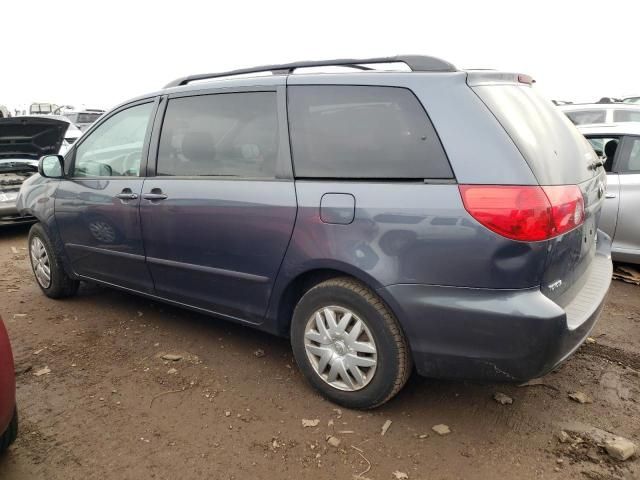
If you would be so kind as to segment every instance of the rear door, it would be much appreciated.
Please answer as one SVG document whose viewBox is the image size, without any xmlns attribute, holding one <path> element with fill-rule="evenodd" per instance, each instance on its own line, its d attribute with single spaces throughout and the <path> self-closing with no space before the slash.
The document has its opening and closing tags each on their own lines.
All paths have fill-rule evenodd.
<svg viewBox="0 0 640 480">
<path fill-rule="evenodd" d="M 627 260 L 637 262 L 640 257 L 640 216 L 637 212 L 640 208 L 640 136 L 628 136 L 623 139 L 619 156 L 616 162 L 616 168 L 619 173 L 619 206 L 618 221 L 614 241 L 614 248 L 617 254 L 621 255 L 620 259 L 624 260 L 624 255 L 628 255 Z"/>
<path fill-rule="evenodd" d="M 82 276 L 145 292 L 153 292 L 151 278 L 146 267 L 140 227 L 139 211 L 140 197 L 152 123 L 156 107 L 156 100 L 149 99 L 122 108 L 112 114 L 86 136 L 81 138 L 66 159 L 69 164 L 66 178 L 60 184 L 56 192 L 55 207 L 56 222 L 74 271 Z"/>
<path fill-rule="evenodd" d="M 272 287 L 290 238 L 296 214 L 296 197 L 291 168 L 285 112 L 284 79 L 274 79 L 268 87 L 218 91 L 212 91 L 206 94 L 174 96 L 168 99 L 157 150 L 157 163 L 144 184 L 140 213 L 148 266 L 154 281 L 157 294 L 165 298 L 233 318 L 256 323 L 262 321 Z"/>
</svg>

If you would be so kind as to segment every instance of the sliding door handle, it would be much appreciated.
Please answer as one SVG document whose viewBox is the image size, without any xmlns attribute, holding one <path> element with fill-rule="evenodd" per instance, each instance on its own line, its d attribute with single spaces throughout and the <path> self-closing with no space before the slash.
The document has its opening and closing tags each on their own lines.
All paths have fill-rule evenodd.
<svg viewBox="0 0 640 480">
<path fill-rule="evenodd" d="M 167 195 L 162 193 L 153 192 L 151 193 L 146 193 L 142 195 L 142 198 L 147 200 L 156 201 L 163 200 L 169 197 Z"/>
</svg>

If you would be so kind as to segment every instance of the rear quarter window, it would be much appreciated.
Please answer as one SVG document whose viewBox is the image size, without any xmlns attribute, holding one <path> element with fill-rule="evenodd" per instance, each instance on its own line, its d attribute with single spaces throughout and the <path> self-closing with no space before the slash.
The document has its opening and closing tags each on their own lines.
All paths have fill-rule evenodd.
<svg viewBox="0 0 640 480">
<path fill-rule="evenodd" d="M 331 85 L 313 86 L 288 86 L 288 108 L 292 151 L 296 177 L 316 178 L 366 178 L 399 179 L 452 178 L 453 174 L 440 141 L 423 107 L 413 93 L 406 88 L 366 86 L 335 86 Z"/>
</svg>

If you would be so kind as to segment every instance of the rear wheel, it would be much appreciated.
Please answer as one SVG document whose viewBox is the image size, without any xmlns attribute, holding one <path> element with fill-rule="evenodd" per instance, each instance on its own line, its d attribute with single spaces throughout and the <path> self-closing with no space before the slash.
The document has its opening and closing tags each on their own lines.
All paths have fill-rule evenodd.
<svg viewBox="0 0 640 480">
<path fill-rule="evenodd" d="M 0 453 L 4 452 L 15 440 L 17 438 L 18 428 L 18 417 L 17 410 L 14 410 L 14 414 L 10 423 L 7 429 L 4 433 L 0 434 Z"/>
<path fill-rule="evenodd" d="M 381 405 L 398 393 L 408 379 L 411 369 L 411 360 L 407 343 L 403 333 L 393 314 L 373 291 L 351 278 L 337 278 L 323 282 L 309 290 L 300 300 L 294 311 L 291 328 L 291 342 L 296 361 L 305 376 L 315 388 L 332 401 L 350 408 L 368 409 Z"/>
<path fill-rule="evenodd" d="M 45 295 L 51 298 L 62 298 L 75 295 L 79 286 L 79 281 L 70 278 L 65 271 L 60 260 L 56 254 L 46 233 L 40 224 L 36 224 L 30 229 L 28 240 L 29 254 L 33 271 L 38 284 Z"/>
</svg>

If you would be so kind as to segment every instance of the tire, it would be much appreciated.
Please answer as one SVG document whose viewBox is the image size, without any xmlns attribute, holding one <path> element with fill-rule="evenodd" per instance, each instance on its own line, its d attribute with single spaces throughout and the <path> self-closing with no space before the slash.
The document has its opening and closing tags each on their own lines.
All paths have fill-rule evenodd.
<svg viewBox="0 0 640 480">
<path fill-rule="evenodd" d="M 41 224 L 37 223 L 30 230 L 28 237 L 28 242 L 29 256 L 33 272 L 37 283 L 45 295 L 50 298 L 56 299 L 68 297 L 75 295 L 78 290 L 80 282 L 68 276 L 62 265 L 62 262 L 52 246 L 48 236 Z M 46 256 L 45 268 L 49 268 L 49 283 L 42 276 L 42 269 L 38 272 L 38 258 L 42 259 L 42 253 L 43 249 Z"/>
<path fill-rule="evenodd" d="M 291 343 L 295 359 L 300 369 L 309 382 L 328 399 L 347 408 L 370 409 L 384 404 L 400 391 L 410 376 L 412 363 L 407 341 L 397 320 L 391 311 L 373 291 L 357 281 L 348 277 L 341 277 L 325 281 L 308 290 L 302 297 L 294 310 L 291 327 Z M 323 330 L 322 325 L 331 327 L 337 323 L 337 328 Z M 334 367 L 338 375 L 331 375 Z M 355 327 L 361 321 L 361 329 Z M 355 375 L 357 369 L 361 374 Z"/>
<path fill-rule="evenodd" d="M 10 423 L 7 429 L 4 433 L 0 435 L 0 454 L 2 453 L 16 440 L 18 431 L 18 417 L 17 410 L 14 410 L 14 414 Z"/>
</svg>

